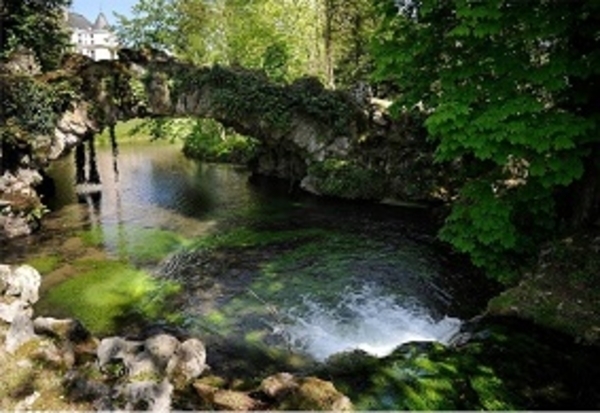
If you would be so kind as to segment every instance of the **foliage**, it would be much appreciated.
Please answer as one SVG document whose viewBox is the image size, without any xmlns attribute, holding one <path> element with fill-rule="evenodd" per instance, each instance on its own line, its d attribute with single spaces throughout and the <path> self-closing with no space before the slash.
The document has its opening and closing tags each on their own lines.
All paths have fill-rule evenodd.
<svg viewBox="0 0 600 413">
<path fill-rule="evenodd" d="M 356 199 L 377 200 L 382 198 L 386 188 L 386 183 L 383 175 L 372 169 L 366 168 L 347 160 L 329 159 L 324 160 L 326 161 L 314 163 L 309 166 L 309 176 L 313 177 L 317 190 L 324 195 L 341 197 L 351 199 Z"/>
<path fill-rule="evenodd" d="M 186 156 L 206 161 L 221 162 L 246 163 L 252 158 L 256 144 L 254 139 L 245 137 L 234 132 L 229 131 L 218 122 L 208 119 L 200 119 L 195 121 L 191 132 L 184 139 L 184 144 L 183 151 Z"/>
<path fill-rule="evenodd" d="M 38 149 L 42 149 L 49 143 L 48 139 L 53 132 L 59 113 L 63 112 L 69 103 L 73 93 L 70 85 L 64 82 L 52 83 L 47 83 L 28 76 L 1 76 L 0 81 L 0 87 L 3 97 L 3 103 L 0 112 L 0 140 L 5 149 L 18 146 L 29 146 L 34 154 Z M 17 160 L 2 157 L 2 169 L 10 169 Z"/>
<path fill-rule="evenodd" d="M 329 78 L 327 84 L 349 88 L 361 81 L 366 81 L 372 69 L 372 58 L 368 48 L 371 39 L 374 33 L 378 16 L 372 0 L 322 0 L 320 6 L 323 22 L 322 36 L 325 48 L 324 52 L 327 65 L 332 67 L 327 68 Z"/>
<path fill-rule="evenodd" d="M 339 134 L 353 134 L 348 129 L 356 117 L 357 109 L 346 93 L 326 90 L 316 78 L 300 78 L 290 85 L 278 85 L 271 82 L 261 72 L 239 68 L 232 69 L 216 65 L 210 68 L 198 68 L 194 70 L 187 66 L 182 73 L 172 73 L 173 83 L 172 96 L 177 97 L 188 91 L 201 89 L 205 85 L 212 85 L 213 116 L 216 120 L 235 122 L 239 130 L 252 118 L 257 124 L 278 128 L 284 132 L 290 127 L 295 114 L 310 116 L 322 124 L 330 125 L 332 130 Z M 228 116 L 220 116 L 219 113 L 226 113 Z"/>
<path fill-rule="evenodd" d="M 180 58 L 188 60 L 196 64 L 219 64 L 257 69 L 262 68 L 277 81 L 289 81 L 305 75 L 315 76 L 328 84 L 334 84 L 327 74 L 335 64 L 343 85 L 347 86 L 364 76 L 370 66 L 370 61 L 366 48 L 375 25 L 374 9 L 369 0 L 252 0 L 173 0 L 141 0 L 133 9 L 133 19 L 118 16 L 117 31 L 123 44 L 138 46 L 144 45 L 171 52 Z"/>
<path fill-rule="evenodd" d="M 499 319 L 490 319 L 475 327 L 472 338 L 460 347 L 446 346 L 436 343 L 407 343 L 397 348 L 391 355 L 379 359 L 361 352 L 341 353 L 330 358 L 318 374 L 333 381 L 338 389 L 349 396 L 358 410 L 425 410 L 430 411 L 447 410 L 544 410 L 560 409 L 566 406 L 577 409 L 598 405 L 595 387 L 600 371 L 596 366 L 598 357 L 596 350 L 574 346 L 571 338 L 538 329 L 528 323 Z"/>
<path fill-rule="evenodd" d="M 290 57 L 287 45 L 283 42 L 278 42 L 267 46 L 264 53 L 262 66 L 266 74 L 272 79 L 276 81 L 282 82 L 287 78 L 288 68 L 288 64 Z"/>
<path fill-rule="evenodd" d="M 0 59 L 5 59 L 18 45 L 33 51 L 44 70 L 49 70 L 57 67 L 64 51 L 68 48 L 69 41 L 64 20 L 63 8 L 70 5 L 71 0 L 47 0 L 43 1 L 33 0 L 3 0 L 0 4 Z"/>
<path fill-rule="evenodd" d="M 510 279 L 511 258 L 528 257 L 538 242 L 551 235 L 559 223 L 554 203 L 556 191 L 575 182 L 584 172 L 584 163 L 591 149 L 598 146 L 598 113 L 593 109 L 600 83 L 600 58 L 597 33 L 600 28 L 598 3 L 591 1 L 564 2 L 557 1 L 514 2 L 497 0 L 474 3 L 456 0 L 451 2 L 400 2 L 400 8 L 392 1 L 382 0 L 377 3 L 385 17 L 374 43 L 378 79 L 392 81 L 400 88 L 395 110 L 415 110 L 417 106 L 429 113 L 425 124 L 431 137 L 437 144 L 437 161 L 458 162 L 462 165 L 464 185 L 441 234 L 442 238 L 473 257 L 475 263 L 486 268 L 492 275 L 505 280 Z"/>
<path fill-rule="evenodd" d="M 124 143 L 132 141 L 147 141 L 151 138 L 145 130 L 140 130 L 144 128 L 144 120 L 138 119 L 134 119 L 124 122 L 118 122 L 115 126 L 115 134 L 118 138 L 119 143 Z M 105 128 L 100 134 L 96 136 L 96 142 L 102 144 L 110 143 L 110 139 L 109 128 Z"/>
<path fill-rule="evenodd" d="M 168 0 L 139 0 L 133 7 L 131 12 L 134 17 L 130 18 L 118 14 L 116 15 L 118 22 L 116 26 L 116 33 L 121 45 L 137 48 L 142 47 L 150 47 L 161 50 L 177 48 L 182 42 L 182 35 L 177 26 L 179 20 L 182 16 L 178 12 L 175 2 Z"/>
</svg>

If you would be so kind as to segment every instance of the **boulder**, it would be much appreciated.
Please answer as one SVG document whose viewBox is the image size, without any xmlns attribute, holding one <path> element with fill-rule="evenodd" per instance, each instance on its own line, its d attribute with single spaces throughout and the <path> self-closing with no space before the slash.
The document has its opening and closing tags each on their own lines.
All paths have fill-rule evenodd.
<svg viewBox="0 0 600 413">
<path fill-rule="evenodd" d="M 9 266 L 2 265 L 0 271 L 0 276 L 2 279 L 0 285 L 4 285 L 3 291 L 4 295 L 17 297 L 21 300 L 28 304 L 33 304 L 39 300 L 39 293 L 38 291 L 41 283 L 41 277 L 38 271 L 34 268 L 28 265 L 22 265 L 11 271 Z"/>
<path fill-rule="evenodd" d="M 67 319 L 58 319 L 50 317 L 38 317 L 33 321 L 35 333 L 46 335 L 54 338 L 58 338 L 61 341 L 68 341 L 75 344 L 84 342 L 90 340 L 92 336 L 91 334 L 78 320 L 69 318 Z"/>
<path fill-rule="evenodd" d="M 199 340 L 195 338 L 191 338 L 182 343 L 168 363 L 166 370 L 168 375 L 177 387 L 181 387 L 201 375 L 208 367 L 206 363 L 206 350 L 204 344 Z"/>
<path fill-rule="evenodd" d="M 32 308 L 27 308 L 25 303 L 23 301 L 16 299 L 18 300 L 13 300 L 7 303 L 3 302 L 0 302 L 0 319 L 8 323 L 12 323 L 14 319 L 18 314 L 27 313 L 30 318 L 33 313 Z M 5 298 L 3 297 L 4 300 L 9 301 Z"/>
<path fill-rule="evenodd" d="M 193 386 L 197 393 L 208 406 L 212 409 L 234 411 L 244 411 L 255 410 L 262 407 L 261 403 L 251 397 L 245 392 L 223 389 L 218 388 L 201 382 L 196 382 Z"/>
<path fill-rule="evenodd" d="M 143 345 L 141 342 L 133 341 L 129 341 L 121 337 L 115 336 L 113 337 L 108 337 L 101 340 L 96 352 L 97 354 L 97 362 L 100 369 L 103 370 L 110 365 L 116 363 L 121 364 L 125 364 L 125 361 L 135 357 L 135 354 L 139 353 Z"/>
<path fill-rule="evenodd" d="M 280 400 L 291 391 L 298 387 L 298 382 L 292 374 L 283 372 L 275 374 L 264 379 L 258 389 L 271 398 Z"/>
<path fill-rule="evenodd" d="M 34 332 L 39 335 L 52 338 L 59 346 L 67 365 L 71 366 L 76 363 L 81 363 L 92 360 L 96 355 L 98 346 L 98 340 L 84 327 L 82 323 L 75 319 L 58 319 L 50 317 L 37 317 L 33 322 Z"/>
<path fill-rule="evenodd" d="M 273 394 L 278 398 L 273 408 L 277 410 L 318 410 L 341 411 L 350 411 L 354 409 L 348 397 L 338 391 L 331 382 L 314 377 L 309 377 L 291 380 L 287 377 L 280 377 L 274 379 L 270 378 L 266 378 L 267 386 L 263 385 L 263 391 L 275 383 L 280 383 L 270 388 L 276 390 Z"/>
<path fill-rule="evenodd" d="M 30 315 L 27 311 L 24 311 L 16 315 L 13 320 L 7 333 L 5 340 L 5 348 L 9 353 L 13 353 L 24 344 L 36 337 Z"/>
<path fill-rule="evenodd" d="M 117 397 L 124 401 L 124 409 L 129 411 L 136 410 L 143 410 L 165 412 L 171 410 L 171 400 L 173 391 L 173 387 L 166 378 L 159 383 L 151 381 L 143 381 L 131 383 L 127 383 L 119 386 L 115 389 Z"/>
<path fill-rule="evenodd" d="M 144 342 L 144 346 L 145 350 L 152 359 L 160 371 L 164 371 L 166 368 L 168 363 L 180 346 L 179 340 L 171 335 L 165 334 L 159 334 L 148 338 Z"/>
</svg>

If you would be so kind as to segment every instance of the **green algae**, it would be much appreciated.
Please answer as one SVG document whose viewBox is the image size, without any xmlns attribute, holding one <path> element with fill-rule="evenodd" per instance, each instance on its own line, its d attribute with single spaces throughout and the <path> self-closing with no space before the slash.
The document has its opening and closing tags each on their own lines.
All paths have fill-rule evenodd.
<svg viewBox="0 0 600 413">
<path fill-rule="evenodd" d="M 126 260 L 139 265 L 153 264 L 157 263 L 170 253 L 178 249 L 189 245 L 190 241 L 176 232 L 162 229 L 147 228 L 143 228 L 132 226 L 125 228 L 120 225 L 115 227 L 101 228 L 97 227 L 86 231 L 83 231 L 78 234 L 86 246 L 93 247 L 99 247 L 104 246 L 113 251 L 117 258 L 121 260 Z"/>
<path fill-rule="evenodd" d="M 326 233 L 324 229 L 311 228 L 296 230 L 273 231 L 263 230 L 257 230 L 245 227 L 239 227 L 231 230 L 203 237 L 194 242 L 191 248 L 194 249 L 239 248 L 261 247 L 273 244 L 288 242 L 293 242 L 322 235 Z"/>
<path fill-rule="evenodd" d="M 28 259 L 28 263 L 38 271 L 42 276 L 51 272 L 58 268 L 61 264 L 62 258 L 61 256 L 53 254 L 39 256 L 33 257 Z"/>
<path fill-rule="evenodd" d="M 166 297 L 178 291 L 176 287 L 164 281 L 159 282 L 147 273 L 120 261 L 106 260 L 82 259 L 73 263 L 77 271 L 78 275 L 59 284 L 50 290 L 42 299 L 39 305 L 41 311 L 52 309 L 53 313 L 59 313 L 77 318 L 94 333 L 100 335 L 118 332 L 119 321 L 127 312 L 135 311 L 143 316 L 150 318 L 158 316 L 165 304 Z"/>
</svg>

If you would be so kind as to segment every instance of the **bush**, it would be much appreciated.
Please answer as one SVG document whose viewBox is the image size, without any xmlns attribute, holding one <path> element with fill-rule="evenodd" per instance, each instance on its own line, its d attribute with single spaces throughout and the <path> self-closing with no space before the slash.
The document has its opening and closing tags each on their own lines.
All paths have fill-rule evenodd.
<svg viewBox="0 0 600 413">
<path fill-rule="evenodd" d="M 202 119 L 196 121 L 191 133 L 185 137 L 183 150 L 184 154 L 189 157 L 205 161 L 220 162 L 245 163 L 249 161 L 253 155 L 256 147 L 256 140 L 231 132 L 219 123 L 215 121 L 206 119 Z"/>
<path fill-rule="evenodd" d="M 375 200 L 383 198 L 386 188 L 386 184 L 385 179 L 380 172 L 369 169 L 347 160 L 332 159 L 328 159 L 322 162 L 312 164 L 308 170 L 308 174 L 313 178 L 317 190 L 324 195 L 333 196 L 350 199 Z"/>
</svg>

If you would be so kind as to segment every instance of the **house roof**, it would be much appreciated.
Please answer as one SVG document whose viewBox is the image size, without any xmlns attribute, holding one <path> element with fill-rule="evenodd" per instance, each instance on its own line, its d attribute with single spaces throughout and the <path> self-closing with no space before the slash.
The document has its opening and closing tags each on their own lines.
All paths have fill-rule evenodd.
<svg viewBox="0 0 600 413">
<path fill-rule="evenodd" d="M 101 11 L 93 24 L 84 16 L 78 13 L 69 12 L 67 21 L 69 26 L 73 29 L 92 30 L 111 30 L 105 15 Z"/>
<path fill-rule="evenodd" d="M 78 29 L 92 29 L 92 25 L 90 21 L 85 17 L 82 15 L 78 13 L 69 12 L 68 15 L 68 21 L 67 19 L 68 24 L 71 28 Z"/>
<path fill-rule="evenodd" d="M 106 18 L 104 14 L 101 12 L 98 16 L 93 26 L 94 31 L 95 30 L 108 30 L 109 26 Z"/>
</svg>

